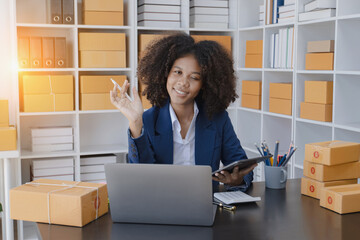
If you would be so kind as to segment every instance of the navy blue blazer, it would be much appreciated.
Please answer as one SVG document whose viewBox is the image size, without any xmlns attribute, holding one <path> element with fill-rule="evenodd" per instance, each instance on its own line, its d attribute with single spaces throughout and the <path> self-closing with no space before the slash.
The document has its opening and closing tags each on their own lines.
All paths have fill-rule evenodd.
<svg viewBox="0 0 360 240">
<path fill-rule="evenodd" d="M 246 153 L 241 146 L 240 142 L 235 133 L 230 119 L 226 111 L 216 115 L 210 121 L 207 117 L 205 112 L 198 103 L 199 111 L 195 125 L 195 165 L 210 165 L 213 171 L 219 169 L 220 160 L 225 166 L 237 160 L 243 159 L 247 159 Z M 146 163 L 169 164 L 173 164 L 173 134 L 170 114 L 169 109 L 169 102 L 163 107 L 153 107 L 143 113 L 143 122 L 144 126 L 142 135 L 138 138 L 134 139 L 128 134 L 129 149 L 128 156 L 130 163 Z M 251 184 L 253 177 L 253 172 L 251 172 L 244 177 L 245 184 L 239 187 L 240 190 L 246 191 Z"/>
</svg>

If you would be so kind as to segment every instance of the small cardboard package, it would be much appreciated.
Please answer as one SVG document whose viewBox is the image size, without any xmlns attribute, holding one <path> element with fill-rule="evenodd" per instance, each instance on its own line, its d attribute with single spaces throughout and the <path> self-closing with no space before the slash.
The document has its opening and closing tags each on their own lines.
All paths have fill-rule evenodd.
<svg viewBox="0 0 360 240">
<path fill-rule="evenodd" d="M 12 219 L 18 220 L 31 221 L 81 227 L 103 215 L 108 212 L 108 197 L 106 184 L 100 184 L 79 182 L 44 179 L 41 179 L 16 187 L 10 190 L 10 214 Z"/>
<path fill-rule="evenodd" d="M 342 180 L 358 178 L 360 177 L 360 161 L 343 164 L 331 166 L 328 166 L 320 164 L 304 161 L 303 164 L 303 175 L 312 179 L 314 179 L 320 181 L 329 181 Z"/>
<path fill-rule="evenodd" d="M 86 25 L 104 25 L 123 26 L 124 24 L 124 17 L 123 12 L 115 11 L 84 11 L 83 14 L 83 23 Z"/>
<path fill-rule="evenodd" d="M 123 12 L 124 7 L 123 0 L 100 0 L 102 1 L 96 0 L 84 0 L 83 3 L 83 10 L 86 11 L 118 11 Z"/>
<path fill-rule="evenodd" d="M 241 98 L 241 106 L 246 108 L 259 109 L 257 110 L 261 109 L 261 95 L 254 95 L 242 93 Z"/>
<path fill-rule="evenodd" d="M 114 85 L 110 79 L 112 79 L 117 82 L 121 87 L 127 77 L 128 76 L 122 75 L 83 75 L 81 76 L 80 77 L 80 93 L 109 93 L 114 87 Z"/>
<path fill-rule="evenodd" d="M 8 127 L 9 125 L 9 109 L 8 100 L 0 100 L 0 127 Z"/>
<path fill-rule="evenodd" d="M 334 66 L 334 53 L 308 53 L 306 54 L 305 65 L 305 69 L 308 70 L 333 70 Z"/>
<path fill-rule="evenodd" d="M 307 44 L 307 52 L 310 53 L 330 52 L 334 52 L 334 40 L 325 40 L 321 41 L 309 41 Z"/>
<path fill-rule="evenodd" d="M 310 103 L 328 104 L 332 104 L 333 102 L 333 82 L 331 81 L 305 81 L 304 101 Z"/>
<path fill-rule="evenodd" d="M 246 54 L 245 57 L 245 68 L 262 68 L 262 54 Z"/>
<path fill-rule="evenodd" d="M 269 97 L 272 98 L 290 99 L 291 101 L 292 97 L 292 83 L 270 83 L 269 86 Z"/>
<path fill-rule="evenodd" d="M 80 51 L 80 67 L 83 68 L 126 68 L 126 51 L 98 51 L 94 50 L 92 51 Z"/>
<path fill-rule="evenodd" d="M 263 51 L 263 40 L 249 40 L 247 41 L 246 42 L 246 54 L 258 54 L 262 55 Z"/>
<path fill-rule="evenodd" d="M 330 141 L 314 143 L 305 144 L 305 160 L 307 161 L 325 165 L 329 166 L 336 165 L 353 162 L 360 161 L 360 143 L 356 143 L 343 141 L 333 140 L 335 141 Z"/>
<path fill-rule="evenodd" d="M 17 149 L 17 139 L 16 128 L 12 126 L 8 126 L 10 127 L 0 127 L 0 151 L 12 151 Z"/>
<path fill-rule="evenodd" d="M 260 81 L 255 81 L 247 80 L 243 80 L 242 83 L 242 93 L 244 94 L 257 95 L 257 96 L 261 95 L 262 91 L 261 84 L 263 83 Z"/>
<path fill-rule="evenodd" d="M 321 182 L 306 177 L 302 177 L 304 178 L 301 178 L 301 194 L 312 197 L 318 199 L 320 199 L 320 195 L 321 191 L 324 187 L 334 186 L 351 184 L 355 184 L 357 183 L 357 179 L 342 180 L 336 181 Z"/>
<path fill-rule="evenodd" d="M 300 118 L 308 119 L 318 121 L 328 122 L 332 122 L 332 104 L 323 104 L 315 103 L 301 102 L 300 105 Z"/>
<path fill-rule="evenodd" d="M 270 96 L 269 101 L 269 112 L 270 112 L 287 115 L 291 115 L 292 113 L 292 100 L 290 99 L 272 98 Z"/>
<path fill-rule="evenodd" d="M 323 188 L 321 191 L 320 200 L 320 206 L 321 206 L 341 214 L 351 213 L 360 211 L 360 184 L 350 184 L 352 185 L 336 186 Z"/>
<path fill-rule="evenodd" d="M 125 51 L 126 49 L 126 37 L 125 33 L 98 33 L 83 32 L 79 33 L 79 51 Z"/>
<path fill-rule="evenodd" d="M 226 49 L 227 49 L 230 54 L 232 53 L 232 45 L 231 36 L 227 36 L 211 35 L 191 35 L 191 37 L 193 37 L 196 43 L 197 42 L 206 40 L 210 41 L 214 41 L 218 43 L 224 47 Z M 262 48 L 262 43 L 261 46 Z"/>
<path fill-rule="evenodd" d="M 108 93 L 100 93 L 84 94 L 85 93 L 81 94 L 80 105 L 80 109 L 83 110 L 105 110 L 116 109 L 116 107 L 111 103 L 110 98 L 110 94 Z"/>
</svg>

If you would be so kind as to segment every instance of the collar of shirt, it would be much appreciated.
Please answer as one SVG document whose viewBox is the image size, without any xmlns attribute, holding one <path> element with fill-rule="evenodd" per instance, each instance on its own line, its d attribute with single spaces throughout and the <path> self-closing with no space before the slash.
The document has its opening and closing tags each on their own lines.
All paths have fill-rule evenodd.
<svg viewBox="0 0 360 240">
<path fill-rule="evenodd" d="M 174 110 L 171 105 L 172 104 L 169 104 L 169 108 L 172 125 L 173 133 L 173 140 L 176 142 L 184 144 L 188 143 L 195 138 L 195 123 L 199 110 L 195 101 L 194 102 L 194 115 L 190 125 L 187 133 L 185 139 L 182 139 L 181 134 L 181 127 L 177 117 Z"/>
</svg>

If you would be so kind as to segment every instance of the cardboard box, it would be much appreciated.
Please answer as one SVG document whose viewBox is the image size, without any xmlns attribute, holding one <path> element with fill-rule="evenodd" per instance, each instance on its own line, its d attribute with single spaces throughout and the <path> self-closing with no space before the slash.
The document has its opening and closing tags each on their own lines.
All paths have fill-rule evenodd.
<svg viewBox="0 0 360 240">
<path fill-rule="evenodd" d="M 11 126 L 9 127 L 0 127 L 0 151 L 10 151 L 17 150 L 17 137 L 16 128 Z"/>
<path fill-rule="evenodd" d="M 70 175 L 74 174 L 74 167 L 57 167 L 59 168 L 55 168 L 37 169 L 32 169 L 32 173 L 34 177 L 50 176 L 63 175 Z"/>
<path fill-rule="evenodd" d="M 246 42 L 246 54 L 258 54 L 262 55 L 263 51 L 263 40 L 249 40 L 247 41 Z"/>
<path fill-rule="evenodd" d="M 40 179 L 27 184 L 21 185 L 10 190 L 10 214 L 12 219 L 19 220 L 39 222 L 81 227 L 101 216 L 108 212 L 108 196 L 106 184 L 98 184 L 79 182 L 44 179 Z M 49 201 L 47 196 L 50 196 Z"/>
<path fill-rule="evenodd" d="M 249 108 L 256 109 L 260 110 L 261 108 L 261 95 L 254 95 L 246 94 L 242 93 L 241 98 L 241 106 L 244 107 Z"/>
<path fill-rule="evenodd" d="M 301 194 L 309 196 L 318 199 L 320 199 L 320 195 L 321 191 L 324 187 L 334 186 L 351 184 L 355 184 L 357 183 L 357 179 L 343 180 L 336 181 L 322 182 L 314 180 L 309 178 L 303 177 L 301 180 Z"/>
<path fill-rule="evenodd" d="M 307 44 L 307 52 L 310 53 L 330 52 L 334 52 L 334 40 L 326 40 L 322 41 L 309 41 Z"/>
<path fill-rule="evenodd" d="M 66 136 L 73 135 L 73 128 L 71 127 L 40 127 L 38 128 L 31 128 L 31 135 L 33 138 L 36 137 L 43 137 L 60 136 Z"/>
<path fill-rule="evenodd" d="M 246 54 L 245 57 L 245 68 L 262 68 L 262 54 Z"/>
<path fill-rule="evenodd" d="M 139 55 L 141 58 L 142 53 L 151 42 L 159 39 L 163 37 L 164 37 L 169 35 L 161 34 L 139 34 L 138 39 L 138 45 L 139 43 L 138 49 L 140 53 Z"/>
<path fill-rule="evenodd" d="M 321 190 L 320 201 L 320 206 L 321 206 L 341 214 L 351 213 L 360 211 L 360 184 L 353 184 L 349 185 L 328 187 Z"/>
<path fill-rule="evenodd" d="M 313 103 L 328 104 L 332 104 L 333 102 L 333 82 L 331 81 L 305 81 L 304 101 L 306 102 Z"/>
<path fill-rule="evenodd" d="M 126 68 L 126 51 L 80 51 L 80 67 L 83 68 Z"/>
<path fill-rule="evenodd" d="M 142 95 L 143 90 L 144 92 L 145 85 L 140 82 L 138 82 L 139 86 L 139 95 L 142 102 L 143 108 L 146 109 L 150 109 L 152 106 L 151 102 L 147 99 L 147 97 Z"/>
<path fill-rule="evenodd" d="M 97 165 L 101 164 L 116 163 L 116 156 L 114 155 L 99 155 L 95 157 L 81 157 L 80 160 L 80 164 L 81 166 L 88 165 Z"/>
<path fill-rule="evenodd" d="M 73 75 L 23 75 L 23 95 L 40 94 L 44 94 L 57 93 L 61 94 L 68 93 L 73 93 L 74 86 Z"/>
<path fill-rule="evenodd" d="M 102 1 L 96 0 L 84 0 L 83 3 L 83 10 L 86 11 L 118 11 L 123 12 L 123 0 L 100 0 Z"/>
<path fill-rule="evenodd" d="M 58 158 L 54 159 L 40 159 L 32 160 L 31 165 L 33 170 L 34 169 L 45 169 L 49 168 L 68 167 L 74 167 L 74 159 L 72 158 Z"/>
<path fill-rule="evenodd" d="M 292 83 L 270 83 L 269 86 L 269 97 L 272 98 L 276 98 L 287 99 L 291 100 L 292 98 Z"/>
<path fill-rule="evenodd" d="M 269 112 L 277 113 L 280 114 L 291 115 L 292 113 L 292 100 L 290 99 L 271 98 L 270 98 L 269 99 Z"/>
<path fill-rule="evenodd" d="M 304 161 L 303 164 L 303 175 L 312 179 L 314 179 L 320 181 L 329 181 L 342 180 L 358 178 L 360 177 L 360 163 L 359 161 L 355 162 L 337 165 L 332 166 L 328 166 L 320 164 Z"/>
<path fill-rule="evenodd" d="M 334 53 L 307 53 L 306 56 L 305 65 L 305 69 L 308 70 L 333 70 L 334 57 Z"/>
<path fill-rule="evenodd" d="M 242 83 L 242 94 L 259 95 L 257 96 L 261 95 L 262 91 L 262 83 L 261 81 L 257 81 L 243 80 Z"/>
<path fill-rule="evenodd" d="M 93 75 L 91 76 L 83 75 L 81 76 L 80 77 L 80 93 L 109 93 L 114 87 L 114 85 L 110 79 L 112 78 L 114 80 L 121 86 L 122 86 L 124 82 L 127 78 L 127 76 L 123 75 Z"/>
<path fill-rule="evenodd" d="M 343 141 L 334 140 L 336 141 L 330 141 L 314 143 L 305 144 L 305 160 L 307 161 L 325 165 L 329 166 L 334 165 L 342 164 L 352 162 L 360 161 L 360 143 L 356 143 Z"/>
<path fill-rule="evenodd" d="M 118 12 L 112 11 L 114 12 L 106 11 L 84 11 L 83 14 L 83 24 L 88 25 L 106 25 L 123 26 L 124 24 L 124 19 L 123 12 L 118 11 Z"/>
<path fill-rule="evenodd" d="M 80 33 L 79 34 L 79 51 L 125 51 L 126 49 L 126 37 L 125 33 L 100 33 L 86 32 L 82 32 Z"/>
<path fill-rule="evenodd" d="M 24 98 L 24 106 L 23 111 L 26 112 L 43 112 L 66 111 L 73 111 L 74 109 L 74 103 L 73 94 L 41 94 L 37 95 L 25 95 Z"/>
<path fill-rule="evenodd" d="M 72 143 L 74 142 L 72 134 L 68 136 L 60 136 L 42 137 L 34 137 L 30 140 L 32 140 L 32 144 L 51 144 L 68 143 Z"/>
<path fill-rule="evenodd" d="M 9 107 L 8 100 L 0 100 L 0 127 L 8 127 L 9 125 Z"/>
<path fill-rule="evenodd" d="M 218 43 L 224 47 L 226 49 L 227 49 L 230 54 L 232 54 L 232 45 L 231 36 L 227 36 L 209 35 L 191 35 L 195 41 L 196 42 L 207 40 L 210 41 L 214 41 Z"/>
<path fill-rule="evenodd" d="M 110 98 L 110 94 L 108 93 L 94 93 L 90 94 L 81 94 L 80 105 L 80 109 L 83 110 L 103 110 L 116 109 L 116 107 L 111 103 Z"/>
<path fill-rule="evenodd" d="M 332 104 L 321 104 L 313 103 L 301 102 L 300 107 L 300 118 L 308 119 L 317 121 L 330 122 L 332 121 Z"/>
</svg>

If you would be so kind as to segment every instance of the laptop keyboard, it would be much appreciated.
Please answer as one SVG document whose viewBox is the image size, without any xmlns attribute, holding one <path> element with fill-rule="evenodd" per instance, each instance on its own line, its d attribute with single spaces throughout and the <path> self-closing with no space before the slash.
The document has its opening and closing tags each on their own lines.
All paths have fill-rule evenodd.
<svg viewBox="0 0 360 240">
<path fill-rule="evenodd" d="M 248 202 L 252 202 L 259 201 L 262 199 L 259 197 L 253 197 L 241 191 L 233 191 L 229 192 L 220 192 L 214 193 L 214 197 L 218 200 L 226 204 L 230 204 Z"/>
</svg>

